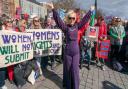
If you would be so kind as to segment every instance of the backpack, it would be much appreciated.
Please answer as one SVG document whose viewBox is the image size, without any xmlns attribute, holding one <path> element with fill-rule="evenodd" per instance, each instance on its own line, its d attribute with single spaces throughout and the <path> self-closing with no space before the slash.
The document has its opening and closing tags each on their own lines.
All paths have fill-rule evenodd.
<svg viewBox="0 0 128 89">
<path fill-rule="evenodd" d="M 19 64 L 15 66 L 14 71 L 14 78 L 16 82 L 17 86 L 20 86 L 18 85 L 22 86 L 26 84 L 26 79 L 24 77 L 24 72 L 23 67 Z M 20 75 L 20 76 L 19 77 L 19 75 Z"/>
<path fill-rule="evenodd" d="M 118 71 L 121 71 L 123 68 L 123 66 L 117 61 L 113 61 L 113 68 Z"/>
</svg>

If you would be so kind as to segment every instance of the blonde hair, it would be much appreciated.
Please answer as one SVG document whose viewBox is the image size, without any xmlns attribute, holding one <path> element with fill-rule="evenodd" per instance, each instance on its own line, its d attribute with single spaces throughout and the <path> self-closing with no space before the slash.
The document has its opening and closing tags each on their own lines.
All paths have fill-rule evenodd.
<svg viewBox="0 0 128 89">
<path fill-rule="evenodd" d="M 27 22 L 25 21 L 27 20 L 21 19 L 18 21 L 18 25 L 19 27 L 22 26 L 23 22 Z"/>
<path fill-rule="evenodd" d="M 40 22 L 40 18 L 37 16 L 35 17 L 34 17 L 31 23 L 30 29 L 41 29 L 42 27 Z M 34 24 L 34 20 L 37 19 L 39 20 L 39 26 L 36 27 Z"/>
<path fill-rule="evenodd" d="M 33 22 L 36 18 L 37 19 L 40 21 L 40 18 L 37 16 L 36 15 L 33 19 Z"/>
<path fill-rule="evenodd" d="M 69 19 L 67 18 L 72 14 L 76 14 L 74 10 L 69 10 L 67 13 L 67 14 L 64 19 L 65 23 L 68 24 L 69 23 Z M 76 19 L 76 16 L 75 17 Z"/>
</svg>

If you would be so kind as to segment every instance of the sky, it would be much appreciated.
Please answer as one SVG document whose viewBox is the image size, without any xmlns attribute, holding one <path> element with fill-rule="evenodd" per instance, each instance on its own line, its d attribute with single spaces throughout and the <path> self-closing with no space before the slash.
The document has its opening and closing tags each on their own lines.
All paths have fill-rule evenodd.
<svg viewBox="0 0 128 89">
<path fill-rule="evenodd" d="M 128 0 L 97 0 L 98 2 L 98 8 L 102 9 L 103 12 L 109 16 L 110 15 L 112 15 L 124 18 L 124 19 L 128 19 Z M 89 9 L 91 5 L 93 5 L 95 0 L 76 0 L 76 2 L 80 4 L 81 8 L 88 9 Z M 38 0 L 36 1 L 43 2 L 47 2 L 52 0 Z"/>
</svg>

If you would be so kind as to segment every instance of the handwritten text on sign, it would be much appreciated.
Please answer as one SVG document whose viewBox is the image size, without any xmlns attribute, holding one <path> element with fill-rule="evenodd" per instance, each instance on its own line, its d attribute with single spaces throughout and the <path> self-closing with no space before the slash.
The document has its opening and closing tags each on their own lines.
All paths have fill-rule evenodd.
<svg viewBox="0 0 128 89">
<path fill-rule="evenodd" d="M 61 55 L 62 43 L 62 33 L 60 29 L 29 29 L 26 31 L 33 34 L 33 39 L 34 43 L 33 41 L 34 54 L 35 58 L 37 56 L 41 56 L 56 55 Z"/>
<path fill-rule="evenodd" d="M 12 65 L 28 60 L 32 59 L 33 57 L 33 48 L 32 43 L 31 45 L 33 39 L 32 36 L 33 38 L 32 34 L 28 33 L 23 33 L 11 31 L 2 30 L 4 31 L 0 31 L 0 68 L 2 67 L 6 67 Z"/>
</svg>

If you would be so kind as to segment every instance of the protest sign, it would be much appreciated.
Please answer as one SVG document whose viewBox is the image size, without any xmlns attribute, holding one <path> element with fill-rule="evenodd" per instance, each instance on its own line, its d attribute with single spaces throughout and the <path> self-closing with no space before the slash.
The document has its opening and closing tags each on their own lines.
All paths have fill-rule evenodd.
<svg viewBox="0 0 128 89">
<path fill-rule="evenodd" d="M 62 20 L 64 20 L 66 14 L 64 9 L 58 9 L 58 13 Z"/>
<path fill-rule="evenodd" d="M 41 56 L 56 55 L 61 55 L 62 45 L 62 33 L 60 29 L 29 29 L 26 31 L 33 34 L 33 44 L 34 56 L 37 57 Z"/>
<path fill-rule="evenodd" d="M 98 51 L 96 53 L 98 54 L 96 54 L 98 58 L 108 59 L 108 53 L 110 49 L 110 40 L 103 40 L 105 41 L 100 41 L 98 47 L 99 45 L 99 48 L 96 48 L 100 50 L 96 50 Z"/>
<path fill-rule="evenodd" d="M 97 27 L 92 27 L 90 26 L 87 30 L 86 35 L 89 39 L 89 40 L 93 41 L 97 41 L 98 39 L 98 34 L 99 28 Z"/>
<path fill-rule="evenodd" d="M 1 32 L 0 30 L 0 68 L 5 67 L 19 63 L 29 60 L 33 58 L 33 48 L 31 42 L 32 44 L 32 34 L 28 33 L 23 33 L 11 31 L 2 30 Z"/>
</svg>

